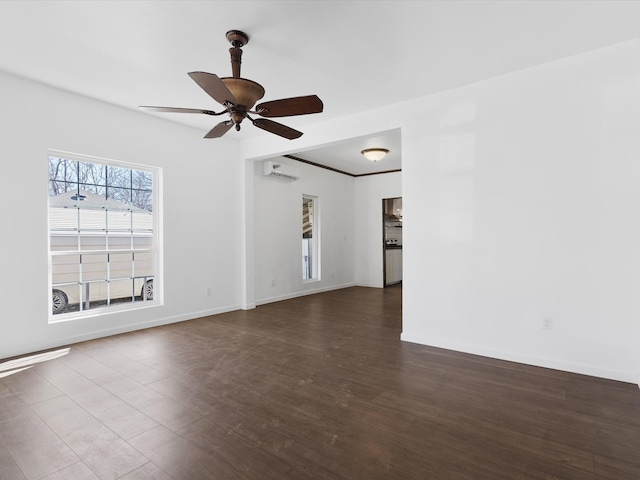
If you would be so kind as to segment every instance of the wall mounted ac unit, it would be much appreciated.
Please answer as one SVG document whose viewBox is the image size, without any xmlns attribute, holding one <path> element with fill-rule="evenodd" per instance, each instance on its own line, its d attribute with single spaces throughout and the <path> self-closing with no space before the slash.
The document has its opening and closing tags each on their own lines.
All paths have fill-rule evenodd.
<svg viewBox="0 0 640 480">
<path fill-rule="evenodd" d="M 295 167 L 270 160 L 265 160 L 263 163 L 263 175 L 268 176 L 277 177 L 289 180 L 297 180 L 300 176 L 300 170 Z"/>
</svg>

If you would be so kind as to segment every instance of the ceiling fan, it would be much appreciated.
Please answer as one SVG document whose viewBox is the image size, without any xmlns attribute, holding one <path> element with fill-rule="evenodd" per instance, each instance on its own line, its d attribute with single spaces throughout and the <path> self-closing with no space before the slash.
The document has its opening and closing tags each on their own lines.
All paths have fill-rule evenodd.
<svg viewBox="0 0 640 480">
<path fill-rule="evenodd" d="M 255 103 L 263 97 L 265 92 L 264 88 L 258 83 L 248 79 L 241 78 L 240 73 L 242 47 L 248 43 L 249 38 L 245 33 L 237 30 L 231 30 L 226 33 L 226 37 L 232 46 L 229 50 L 231 55 L 232 77 L 219 78 L 216 74 L 196 71 L 187 73 L 202 89 L 216 101 L 224 106 L 224 110 L 217 112 L 211 110 L 173 107 L 139 106 L 141 110 L 170 113 L 197 113 L 215 116 L 229 114 L 229 119 L 219 123 L 208 132 L 204 138 L 217 138 L 222 136 L 233 127 L 239 132 L 242 121 L 246 118 L 255 126 L 269 132 L 291 140 L 300 137 L 303 133 L 280 123 L 264 118 L 252 118 L 251 115 L 258 115 L 262 117 L 281 117 L 319 113 L 323 112 L 323 104 L 318 96 L 312 95 L 288 98 L 261 103 L 254 107 Z"/>
</svg>

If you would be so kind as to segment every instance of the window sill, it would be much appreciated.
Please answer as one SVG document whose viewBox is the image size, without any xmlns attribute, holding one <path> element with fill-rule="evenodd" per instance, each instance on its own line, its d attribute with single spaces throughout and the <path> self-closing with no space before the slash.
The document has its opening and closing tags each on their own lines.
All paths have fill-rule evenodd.
<svg viewBox="0 0 640 480">
<path fill-rule="evenodd" d="M 141 301 L 137 302 L 133 305 L 128 304 L 119 306 L 112 306 L 98 307 L 93 309 L 80 311 L 76 312 L 62 313 L 54 315 L 50 313 L 48 317 L 48 323 L 50 324 L 61 323 L 69 321 L 82 320 L 127 312 L 139 311 L 139 310 L 161 306 L 163 304 L 158 300 L 150 300 L 146 301 Z"/>
</svg>

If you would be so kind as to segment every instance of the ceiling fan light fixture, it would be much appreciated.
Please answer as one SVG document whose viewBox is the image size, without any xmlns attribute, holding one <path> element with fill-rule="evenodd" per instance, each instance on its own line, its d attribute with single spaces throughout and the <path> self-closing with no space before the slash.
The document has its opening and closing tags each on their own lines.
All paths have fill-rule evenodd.
<svg viewBox="0 0 640 480">
<path fill-rule="evenodd" d="M 361 151 L 361 153 L 366 159 L 371 161 L 376 162 L 384 158 L 389 151 L 388 149 L 380 148 L 370 148 Z"/>
<path fill-rule="evenodd" d="M 265 91 L 261 85 L 254 81 L 242 78 L 225 77 L 220 79 L 234 96 L 238 104 L 243 106 L 249 111 L 255 104 L 259 100 L 264 97 Z"/>
</svg>

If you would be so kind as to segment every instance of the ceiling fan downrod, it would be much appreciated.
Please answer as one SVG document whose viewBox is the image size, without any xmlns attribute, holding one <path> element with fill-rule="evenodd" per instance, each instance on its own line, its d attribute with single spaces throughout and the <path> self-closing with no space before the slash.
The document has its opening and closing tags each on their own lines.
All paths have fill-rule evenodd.
<svg viewBox="0 0 640 480">
<path fill-rule="evenodd" d="M 249 39 L 245 33 L 238 30 L 231 30 L 226 33 L 226 37 L 232 46 L 229 50 L 231 58 L 232 72 L 232 76 L 235 78 L 240 78 L 241 67 L 242 47 L 248 43 Z"/>
</svg>

